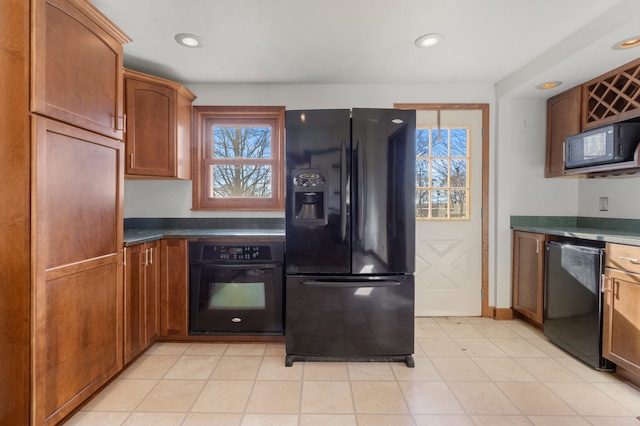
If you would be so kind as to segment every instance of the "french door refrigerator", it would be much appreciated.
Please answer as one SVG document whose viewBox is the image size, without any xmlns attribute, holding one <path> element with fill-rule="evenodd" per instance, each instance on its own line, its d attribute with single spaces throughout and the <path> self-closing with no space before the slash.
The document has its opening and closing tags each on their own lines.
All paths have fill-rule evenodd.
<svg viewBox="0 0 640 426">
<path fill-rule="evenodd" d="M 286 111 L 286 215 L 285 260 L 286 290 L 285 309 L 286 365 L 291 366 L 294 361 L 350 360 L 385 361 L 402 361 L 413 368 L 414 335 L 415 205 L 415 139 L 416 115 L 414 110 L 373 109 L 335 109 Z"/>
</svg>

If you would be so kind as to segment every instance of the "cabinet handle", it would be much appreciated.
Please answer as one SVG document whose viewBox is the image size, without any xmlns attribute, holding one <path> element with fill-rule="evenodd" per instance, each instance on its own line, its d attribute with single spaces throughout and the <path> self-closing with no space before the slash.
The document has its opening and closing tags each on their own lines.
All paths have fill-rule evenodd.
<svg viewBox="0 0 640 426">
<path fill-rule="evenodd" d="M 625 260 L 631 262 L 633 264 L 640 264 L 640 260 L 636 259 L 638 258 L 634 258 L 619 256 L 620 260 Z"/>
<path fill-rule="evenodd" d="M 601 293 L 605 293 L 606 291 L 610 291 L 609 284 L 611 279 L 605 275 L 603 273 L 602 278 L 602 280 Z"/>
<path fill-rule="evenodd" d="M 127 256 L 126 255 L 127 247 L 124 247 L 123 250 L 123 266 L 126 266 L 126 260 Z"/>
<path fill-rule="evenodd" d="M 130 154 L 130 162 L 129 166 L 132 170 L 134 167 L 134 154 Z"/>
<path fill-rule="evenodd" d="M 153 248 L 152 246 L 149 250 L 149 264 L 152 265 L 153 263 Z"/>
<path fill-rule="evenodd" d="M 539 254 L 539 240 L 536 239 L 536 254 Z"/>
<path fill-rule="evenodd" d="M 145 249 L 145 259 L 143 265 L 145 266 L 149 264 L 149 249 Z"/>
</svg>

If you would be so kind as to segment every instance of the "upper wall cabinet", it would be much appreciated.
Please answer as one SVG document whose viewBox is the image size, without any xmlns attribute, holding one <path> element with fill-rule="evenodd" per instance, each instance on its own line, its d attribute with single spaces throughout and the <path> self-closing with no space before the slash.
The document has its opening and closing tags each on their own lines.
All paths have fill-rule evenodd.
<svg viewBox="0 0 640 426">
<path fill-rule="evenodd" d="M 634 61 L 583 84 L 583 103 L 582 130 L 590 129 L 640 116 L 640 58 Z"/>
<path fill-rule="evenodd" d="M 33 2 L 33 58 L 31 84 L 31 111 L 79 127 L 116 139 L 122 139 L 124 127 L 122 76 L 122 44 L 129 41 L 128 37 L 104 18 L 96 17 L 97 11 L 85 2 L 65 0 L 43 0 Z"/>
<path fill-rule="evenodd" d="M 563 176 L 564 156 L 564 142 L 568 136 L 579 133 L 581 128 L 581 87 L 578 86 L 553 97 L 549 99 L 547 103 L 547 139 L 546 156 L 545 177 L 554 177 Z"/>
<path fill-rule="evenodd" d="M 130 178 L 160 178 L 191 179 L 191 112 L 194 95 L 180 84 L 156 77 L 124 69 L 125 91 L 125 110 L 127 118 L 125 140 L 126 166 L 125 175 Z"/>
</svg>

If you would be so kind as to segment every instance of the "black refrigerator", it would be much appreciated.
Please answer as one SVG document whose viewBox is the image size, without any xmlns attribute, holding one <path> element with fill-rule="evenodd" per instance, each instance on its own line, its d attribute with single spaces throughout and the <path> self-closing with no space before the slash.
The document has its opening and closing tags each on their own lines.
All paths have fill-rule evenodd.
<svg viewBox="0 0 640 426">
<path fill-rule="evenodd" d="M 286 365 L 290 366 L 295 361 L 352 360 L 357 361 L 402 361 L 413 367 L 414 335 L 415 207 L 415 141 L 416 113 L 412 110 L 376 109 L 332 109 L 286 111 L 286 216 L 285 263 L 286 288 L 285 309 Z"/>
</svg>

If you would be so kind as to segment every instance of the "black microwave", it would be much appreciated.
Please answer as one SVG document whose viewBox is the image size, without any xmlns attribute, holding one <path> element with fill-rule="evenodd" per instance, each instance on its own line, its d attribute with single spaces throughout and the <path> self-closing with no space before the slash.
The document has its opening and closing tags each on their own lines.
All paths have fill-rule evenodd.
<svg viewBox="0 0 640 426">
<path fill-rule="evenodd" d="M 565 169 L 623 162 L 633 160 L 636 147 L 640 141 L 640 123 L 616 123 L 587 131 L 567 138 L 565 144 Z"/>
</svg>

